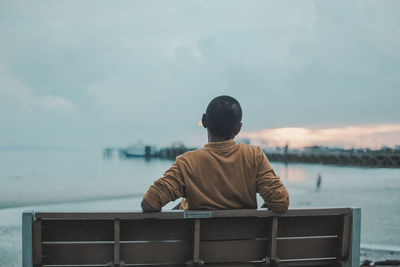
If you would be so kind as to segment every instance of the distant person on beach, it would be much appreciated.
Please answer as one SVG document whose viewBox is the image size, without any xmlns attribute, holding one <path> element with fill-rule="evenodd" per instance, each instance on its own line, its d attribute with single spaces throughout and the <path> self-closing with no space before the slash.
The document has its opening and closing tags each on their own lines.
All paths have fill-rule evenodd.
<svg viewBox="0 0 400 267">
<path fill-rule="evenodd" d="M 320 173 L 319 173 L 317 178 L 316 187 L 316 192 L 320 191 L 321 184 L 322 180 L 322 177 Z"/>
<path fill-rule="evenodd" d="M 289 205 L 289 196 L 287 190 L 271 166 L 266 156 L 260 148 L 252 145 L 234 142 L 234 138 L 241 130 L 242 111 L 239 102 L 230 96 L 220 96 L 213 99 L 208 106 L 206 112 L 202 117 L 202 126 L 207 129 L 208 137 L 208 143 L 201 149 L 187 152 L 176 158 L 176 162 L 165 172 L 163 177 L 155 181 L 145 194 L 141 206 L 144 212 L 158 211 L 169 202 L 182 198 L 179 209 L 202 210 L 229 209 L 253 209 L 257 208 L 256 192 L 260 194 L 264 200 L 266 207 L 275 212 L 283 212 L 287 210 Z"/>
</svg>

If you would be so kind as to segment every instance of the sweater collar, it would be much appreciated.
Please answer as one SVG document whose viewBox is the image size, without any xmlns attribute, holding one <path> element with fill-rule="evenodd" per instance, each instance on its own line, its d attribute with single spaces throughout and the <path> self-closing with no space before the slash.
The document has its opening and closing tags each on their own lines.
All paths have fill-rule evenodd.
<svg viewBox="0 0 400 267">
<path fill-rule="evenodd" d="M 225 150 L 233 148 L 236 146 L 237 146 L 237 144 L 234 139 L 230 139 L 230 140 L 219 142 L 210 142 L 204 145 L 204 148 L 208 149 L 217 150 Z"/>
</svg>

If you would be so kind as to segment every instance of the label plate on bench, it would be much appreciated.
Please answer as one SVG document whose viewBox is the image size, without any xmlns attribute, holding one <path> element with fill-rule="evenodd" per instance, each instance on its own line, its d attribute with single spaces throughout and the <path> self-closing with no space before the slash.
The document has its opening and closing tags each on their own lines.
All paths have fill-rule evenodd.
<svg viewBox="0 0 400 267">
<path fill-rule="evenodd" d="M 211 218 L 212 216 L 212 212 L 210 211 L 185 211 L 184 214 L 184 218 Z"/>
</svg>

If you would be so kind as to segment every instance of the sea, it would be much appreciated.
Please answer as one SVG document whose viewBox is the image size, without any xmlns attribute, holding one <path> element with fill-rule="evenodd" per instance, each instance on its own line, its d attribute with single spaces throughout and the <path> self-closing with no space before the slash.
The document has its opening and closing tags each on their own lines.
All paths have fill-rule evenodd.
<svg viewBox="0 0 400 267">
<path fill-rule="evenodd" d="M 21 228 L 22 212 L 27 210 L 42 211 L 139 211 L 142 197 L 147 188 L 168 169 L 173 162 L 169 160 L 136 158 L 132 159 L 124 159 L 115 154 L 105 158 L 101 149 L 94 150 L 18 150 L 0 151 L 0 267 L 21 267 L 22 250 Z M 395 251 L 400 253 L 400 169 L 348 167 L 314 164 L 285 164 L 277 162 L 271 162 L 274 169 L 288 189 L 290 196 L 290 208 L 360 207 L 362 211 L 361 234 L 361 247 L 365 249 Z M 322 177 L 321 187 L 317 189 L 316 185 L 318 174 Z M 179 200 L 167 205 L 164 210 L 171 209 Z M 258 197 L 259 206 L 263 200 Z"/>
</svg>

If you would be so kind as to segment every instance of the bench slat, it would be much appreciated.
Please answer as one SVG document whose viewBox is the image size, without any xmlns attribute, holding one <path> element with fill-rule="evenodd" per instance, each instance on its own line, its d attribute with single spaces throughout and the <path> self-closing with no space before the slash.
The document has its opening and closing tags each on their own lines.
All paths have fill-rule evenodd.
<svg viewBox="0 0 400 267">
<path fill-rule="evenodd" d="M 148 219 L 146 220 L 121 220 L 121 241 L 146 241 L 169 240 L 192 240 L 193 236 L 193 220 L 162 220 Z"/>
<path fill-rule="evenodd" d="M 262 267 L 267 266 L 260 263 L 254 263 L 248 262 L 250 263 L 243 263 L 241 262 L 239 263 L 232 262 L 228 264 L 214 263 L 209 263 L 204 266 L 209 267 L 218 267 L 222 266 L 237 267 Z"/>
<path fill-rule="evenodd" d="M 314 266 L 329 267 L 338 266 L 336 260 L 334 259 L 325 259 L 319 260 L 311 259 L 313 260 L 309 260 L 289 261 L 280 261 L 279 263 L 279 267 L 295 267 L 306 266 L 306 267 L 310 266 Z"/>
<path fill-rule="evenodd" d="M 139 212 L 39 212 L 35 213 L 35 218 L 46 220 L 47 219 L 86 219 L 103 220 L 107 219 L 111 220 L 115 218 L 124 219 L 161 219 L 165 220 L 172 219 L 184 219 L 184 211 L 173 211 L 163 212 L 145 213 L 137 211 Z M 308 216 L 342 215 L 351 213 L 351 208 L 328 208 L 322 209 L 314 208 L 316 209 L 309 208 L 311 209 L 292 209 L 282 214 L 277 214 L 271 211 L 263 209 L 259 210 L 254 209 L 220 210 L 215 210 L 211 211 L 212 217 L 269 217 L 279 215 L 279 217 Z"/>
<path fill-rule="evenodd" d="M 179 241 L 177 242 L 154 242 L 132 243 L 128 244 L 124 243 L 120 245 L 121 253 L 121 260 L 128 264 L 181 264 L 186 262 L 192 259 L 193 255 L 192 250 L 192 242 Z"/>
<path fill-rule="evenodd" d="M 43 260 L 43 264 L 46 265 L 56 264 L 60 265 L 77 264 L 107 264 L 113 260 L 113 254 L 114 250 L 113 244 L 43 244 L 43 252 L 44 256 Z"/>
<path fill-rule="evenodd" d="M 312 238 L 308 239 L 288 239 L 278 240 L 277 247 L 278 245 L 277 254 L 278 259 L 296 259 L 319 258 L 325 258 L 336 257 L 338 253 L 338 238 Z"/>
<path fill-rule="evenodd" d="M 89 220 L 42 220 L 43 232 L 43 241 L 47 242 L 48 241 L 114 241 L 114 222 L 110 220 L 101 220 L 97 221 Z"/>
<path fill-rule="evenodd" d="M 311 216 L 309 217 L 283 217 L 279 218 L 278 237 L 290 237 L 313 236 L 324 236 L 339 235 L 340 231 L 341 219 L 342 216 Z"/>
<path fill-rule="evenodd" d="M 228 241 L 202 241 L 200 244 L 200 259 L 206 262 L 241 262 L 261 260 L 266 257 L 267 243 L 265 240 L 232 240 Z"/>
<path fill-rule="evenodd" d="M 104 264 L 87 264 L 81 265 L 83 264 L 75 265 L 76 264 L 68 265 L 61 265 L 63 266 L 58 265 L 54 265 L 50 264 L 52 265 L 41 265 L 44 267 L 107 267 L 105 266 L 110 267 Z"/>
<path fill-rule="evenodd" d="M 264 218 L 251 217 L 247 218 L 219 218 L 203 219 L 201 222 L 201 231 L 200 240 L 233 240 L 246 239 L 267 238 L 268 234 L 268 230 L 271 226 L 271 218 Z"/>
</svg>

